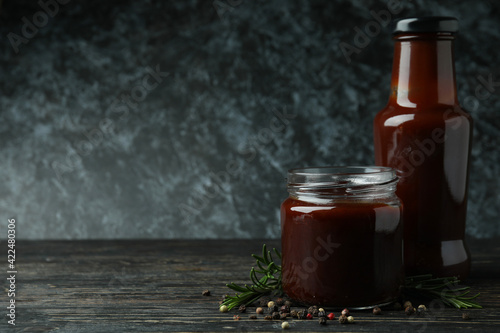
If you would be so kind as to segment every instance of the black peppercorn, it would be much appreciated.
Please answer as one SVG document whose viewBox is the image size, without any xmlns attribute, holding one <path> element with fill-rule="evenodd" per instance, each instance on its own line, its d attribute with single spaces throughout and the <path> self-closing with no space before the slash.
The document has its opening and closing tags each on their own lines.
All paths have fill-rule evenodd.
<svg viewBox="0 0 500 333">
<path fill-rule="evenodd" d="M 266 320 L 272 320 L 272 316 L 268 315 L 267 315 L 263 318 Z"/>
<path fill-rule="evenodd" d="M 280 313 L 278 312 L 273 312 L 272 315 L 272 319 L 280 319 L 281 317 Z"/>
<path fill-rule="evenodd" d="M 342 315 L 339 316 L 339 323 L 342 324 L 347 324 L 348 322 L 347 316 L 342 314 Z"/>
<path fill-rule="evenodd" d="M 277 306 L 282 306 L 284 303 L 284 299 L 282 298 L 277 298 L 275 302 Z"/>
<path fill-rule="evenodd" d="M 327 320 L 326 317 L 319 317 L 319 324 L 321 325 L 325 325 L 327 324 Z"/>
<path fill-rule="evenodd" d="M 297 311 L 295 310 L 291 310 L 290 313 L 291 317 L 294 318 L 298 318 Z"/>
<path fill-rule="evenodd" d="M 410 305 L 411 306 L 407 306 L 405 309 L 405 313 L 409 316 L 412 315 L 415 311 L 414 307 Z"/>
<path fill-rule="evenodd" d="M 288 306 L 284 305 L 283 304 L 280 308 L 280 312 L 283 313 L 288 313 L 290 312 L 290 308 Z"/>
<path fill-rule="evenodd" d="M 315 306 L 310 306 L 307 311 L 309 313 L 314 314 L 314 312 L 318 310 L 318 308 L 315 304 Z"/>
<path fill-rule="evenodd" d="M 288 314 L 286 313 L 282 313 L 281 312 L 280 317 L 281 320 L 285 320 L 287 318 Z"/>
<path fill-rule="evenodd" d="M 245 305 L 241 305 L 238 309 L 239 312 L 242 313 L 246 312 L 246 307 Z"/>
<path fill-rule="evenodd" d="M 379 315 L 383 312 L 382 311 L 380 307 L 375 307 L 373 310 L 373 314 L 375 315 Z"/>
<path fill-rule="evenodd" d="M 251 315 L 250 314 L 249 319 L 257 319 L 257 316 L 255 315 Z"/>
<path fill-rule="evenodd" d="M 303 310 L 301 310 L 297 312 L 297 318 L 300 319 L 306 319 L 307 317 L 307 311 Z"/>
<path fill-rule="evenodd" d="M 273 306 L 275 307 L 268 308 L 267 311 L 268 313 L 272 315 L 273 312 L 278 312 L 279 310 L 277 306 Z"/>
<path fill-rule="evenodd" d="M 203 296 L 210 296 L 211 294 L 209 290 L 204 290 L 202 293 Z"/>
</svg>

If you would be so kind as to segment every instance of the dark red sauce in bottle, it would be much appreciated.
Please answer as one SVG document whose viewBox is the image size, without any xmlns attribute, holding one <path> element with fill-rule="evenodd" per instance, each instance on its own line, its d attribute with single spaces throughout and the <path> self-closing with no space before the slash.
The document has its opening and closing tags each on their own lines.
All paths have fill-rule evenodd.
<svg viewBox="0 0 500 333">
<path fill-rule="evenodd" d="M 400 203 L 394 193 L 397 180 L 394 170 L 387 168 L 350 167 L 346 168 L 310 168 L 289 170 L 288 187 L 291 196 L 283 202 L 281 207 L 283 288 L 286 294 L 293 299 L 303 303 L 338 307 L 367 308 L 392 302 L 398 297 L 403 278 L 402 247 L 402 229 Z"/>
<path fill-rule="evenodd" d="M 431 273 L 437 276 L 458 276 L 466 279 L 470 269 L 470 255 L 464 240 L 467 199 L 469 161 L 472 133 L 472 119 L 460 106 L 457 99 L 453 55 L 453 42 L 459 26 L 455 18 L 432 17 L 430 18 L 404 19 L 396 23 L 394 32 L 395 50 L 391 85 L 392 91 L 387 106 L 376 115 L 374 126 L 375 160 L 377 165 L 388 166 L 396 169 L 400 178 L 396 193 L 403 203 L 404 239 L 404 261 L 407 275 Z"/>
</svg>

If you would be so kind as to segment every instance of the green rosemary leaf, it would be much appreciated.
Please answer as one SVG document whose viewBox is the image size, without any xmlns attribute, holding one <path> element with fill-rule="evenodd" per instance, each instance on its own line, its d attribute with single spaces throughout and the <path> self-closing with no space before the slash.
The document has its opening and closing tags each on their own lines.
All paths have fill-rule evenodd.
<svg viewBox="0 0 500 333">
<path fill-rule="evenodd" d="M 263 258 L 265 263 L 268 264 L 269 264 L 269 261 L 267 257 L 267 251 L 266 244 L 263 245 L 262 254 L 262 258 Z"/>
<path fill-rule="evenodd" d="M 275 249 L 273 249 L 275 253 L 281 261 L 282 258 L 282 255 L 281 254 L 278 250 L 274 248 Z"/>
<path fill-rule="evenodd" d="M 252 257 L 256 259 L 258 263 L 262 263 L 260 262 L 264 263 L 265 261 L 263 258 L 254 254 L 252 254 Z"/>
<path fill-rule="evenodd" d="M 244 292 L 248 291 L 244 288 L 237 285 L 233 283 L 229 283 L 231 284 L 226 284 L 227 287 L 235 291 L 240 292 Z"/>
<path fill-rule="evenodd" d="M 233 283 L 226 285 L 231 289 L 238 293 L 233 296 L 229 296 L 221 303 L 227 306 L 229 310 L 237 306 L 243 305 L 249 305 L 256 301 L 262 296 L 274 293 L 275 294 L 282 294 L 281 275 L 281 267 L 274 262 L 270 251 L 268 251 L 266 246 L 264 243 L 262 250 L 262 257 L 252 254 L 252 256 L 256 261 L 256 263 L 259 268 L 258 270 L 252 267 L 250 271 L 250 278 L 253 284 L 251 285 L 239 286 Z M 277 256 L 281 257 L 278 250 L 273 249 Z M 259 279 L 258 273 L 261 277 Z"/>
<path fill-rule="evenodd" d="M 480 295 L 479 293 L 473 296 L 468 297 L 464 297 L 470 293 L 470 287 L 462 286 L 458 286 L 460 280 L 456 277 L 452 277 L 434 278 L 430 275 L 419 275 L 405 278 L 405 287 L 404 292 L 410 294 L 431 299 L 439 299 L 446 305 L 455 307 L 459 309 L 466 308 L 482 308 L 479 304 L 473 301 L 476 298 Z"/>
</svg>

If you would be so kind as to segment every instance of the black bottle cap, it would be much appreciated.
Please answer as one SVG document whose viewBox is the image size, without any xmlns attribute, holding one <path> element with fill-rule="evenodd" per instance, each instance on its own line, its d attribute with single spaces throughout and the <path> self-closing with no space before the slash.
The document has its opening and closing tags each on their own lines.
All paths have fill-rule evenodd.
<svg viewBox="0 0 500 333">
<path fill-rule="evenodd" d="M 393 34 L 405 33 L 409 33 L 413 32 L 417 33 L 432 32 L 445 32 L 454 33 L 458 32 L 458 21 L 455 17 L 433 16 L 428 17 L 421 17 L 405 18 L 394 21 L 392 25 Z"/>
</svg>

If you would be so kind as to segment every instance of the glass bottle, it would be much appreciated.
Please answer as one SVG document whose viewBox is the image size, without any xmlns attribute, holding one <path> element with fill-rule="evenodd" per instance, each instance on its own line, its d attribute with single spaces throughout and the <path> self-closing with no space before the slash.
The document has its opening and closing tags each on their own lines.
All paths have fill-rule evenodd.
<svg viewBox="0 0 500 333">
<path fill-rule="evenodd" d="M 289 297 L 304 304 L 356 308 L 368 308 L 387 304 L 398 298 L 403 280 L 402 227 L 400 202 L 395 194 L 397 179 L 395 170 L 385 167 L 324 167 L 318 168 L 291 169 L 288 173 L 287 184 L 289 196 L 281 205 L 282 251 L 282 288 Z"/>
<path fill-rule="evenodd" d="M 457 99 L 454 64 L 453 42 L 458 31 L 458 21 L 451 17 L 422 17 L 398 20 L 394 25 L 393 38 L 395 43 L 390 96 L 387 106 L 376 115 L 374 123 L 375 164 L 395 168 L 400 179 L 396 191 L 403 204 L 404 238 L 404 253 L 405 271 L 407 275 L 431 273 L 437 276 L 457 276 L 463 279 L 468 276 L 470 269 L 470 254 L 464 239 L 466 216 L 469 163 L 472 133 L 472 118 L 459 104 Z"/>
</svg>

